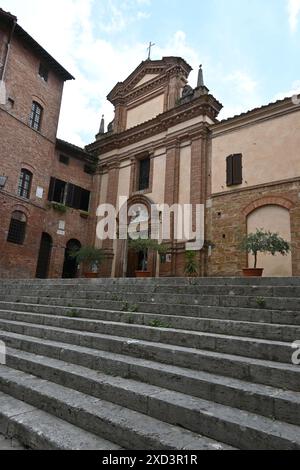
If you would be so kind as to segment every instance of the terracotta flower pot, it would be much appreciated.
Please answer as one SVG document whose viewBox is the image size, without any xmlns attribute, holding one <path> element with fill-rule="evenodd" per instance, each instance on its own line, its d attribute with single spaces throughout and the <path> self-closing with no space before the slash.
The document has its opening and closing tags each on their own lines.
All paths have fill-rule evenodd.
<svg viewBox="0 0 300 470">
<path fill-rule="evenodd" d="M 245 277 L 262 277 L 264 269 L 258 268 L 246 268 L 242 270 Z"/>
<path fill-rule="evenodd" d="M 84 277 L 87 278 L 92 278 L 90 279 L 98 278 L 98 273 L 86 272 L 88 273 L 84 273 Z"/>
<path fill-rule="evenodd" d="M 135 271 L 135 274 L 137 278 L 147 278 L 151 277 L 151 272 L 147 271 Z"/>
</svg>

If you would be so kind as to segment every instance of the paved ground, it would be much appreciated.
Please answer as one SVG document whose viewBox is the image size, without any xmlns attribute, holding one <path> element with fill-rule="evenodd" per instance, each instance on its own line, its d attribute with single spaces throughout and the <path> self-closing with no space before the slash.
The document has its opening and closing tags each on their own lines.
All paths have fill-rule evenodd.
<svg viewBox="0 0 300 470">
<path fill-rule="evenodd" d="M 5 450 L 25 450 L 25 449 L 19 442 L 14 439 L 7 439 L 2 435 L 0 433 L 0 451 Z"/>
</svg>

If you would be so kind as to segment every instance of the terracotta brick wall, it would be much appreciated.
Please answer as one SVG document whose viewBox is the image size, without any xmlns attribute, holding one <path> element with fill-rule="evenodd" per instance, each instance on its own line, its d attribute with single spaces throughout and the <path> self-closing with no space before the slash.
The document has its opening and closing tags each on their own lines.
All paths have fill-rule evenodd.
<svg viewBox="0 0 300 470">
<path fill-rule="evenodd" d="M 44 109 L 41 128 L 41 134 L 53 142 L 55 141 L 57 130 L 64 82 L 56 73 L 50 70 L 49 75 L 48 82 L 46 82 L 38 75 L 41 58 L 27 48 L 16 38 L 13 40 L 6 73 L 6 84 L 8 97 L 15 100 L 14 108 L 11 110 L 11 114 L 26 125 L 28 125 L 32 102 L 35 100 L 41 104 Z"/>
<path fill-rule="evenodd" d="M 0 105 L 0 151 L 1 173 L 9 178 L 4 191 L 0 191 L 0 278 L 31 278 L 35 276 L 42 232 L 46 232 L 52 237 L 53 243 L 49 276 L 61 278 L 63 267 L 66 243 L 71 239 L 78 239 L 82 245 L 94 243 L 95 228 L 95 202 L 91 201 L 91 215 L 87 218 L 82 216 L 78 210 L 68 209 L 67 214 L 61 214 L 50 208 L 47 200 L 51 175 L 72 183 L 92 191 L 93 177 L 84 172 L 84 162 L 74 158 L 70 151 L 70 164 L 66 166 L 57 161 L 59 153 L 55 149 L 57 128 L 64 82 L 56 73 L 50 70 L 48 82 L 44 82 L 38 75 L 40 60 L 37 55 L 24 47 L 20 41 L 14 39 L 8 64 L 6 79 L 8 96 L 14 100 L 14 107 L 10 109 Z M 27 227 L 24 245 L 17 245 L 6 242 L 12 211 L 20 210 L 27 215 Z M 26 200 L 17 196 L 18 181 L 22 167 L 31 170 L 33 177 L 30 200 Z M 41 132 L 37 132 L 29 127 L 29 117 L 33 99 L 41 103 L 44 109 Z M 59 221 L 65 221 L 65 235 L 58 235 Z M 39 199 L 36 194 L 38 187 L 43 188 L 43 198 Z"/>
<path fill-rule="evenodd" d="M 213 206 L 208 212 L 210 221 L 208 237 L 214 243 L 215 247 L 212 252 L 212 256 L 208 260 L 208 276 L 234 276 L 241 275 L 243 268 L 247 267 L 247 255 L 238 248 L 242 237 L 246 235 L 247 229 L 247 215 L 257 208 L 269 204 L 274 204 L 290 209 L 292 245 L 293 275 L 300 276 L 300 201 L 299 197 L 300 191 L 300 181 L 292 181 L 294 182 L 277 184 L 224 194 L 213 197 Z"/>
</svg>

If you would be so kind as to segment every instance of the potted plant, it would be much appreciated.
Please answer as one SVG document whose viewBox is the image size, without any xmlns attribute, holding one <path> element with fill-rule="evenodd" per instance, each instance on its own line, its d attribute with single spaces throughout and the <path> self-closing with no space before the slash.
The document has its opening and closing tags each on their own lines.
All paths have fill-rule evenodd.
<svg viewBox="0 0 300 470">
<path fill-rule="evenodd" d="M 245 237 L 241 245 L 242 250 L 252 254 L 254 257 L 254 268 L 247 268 L 243 269 L 244 276 L 249 277 L 262 277 L 264 268 L 257 268 L 257 263 L 258 253 L 269 253 L 274 256 L 279 252 L 282 256 L 287 255 L 290 251 L 290 247 L 289 243 L 282 238 L 276 233 L 272 233 L 269 231 L 265 231 L 262 229 L 257 229 L 256 233 L 252 233 Z"/>
<path fill-rule="evenodd" d="M 70 254 L 71 257 L 76 259 L 78 264 L 83 264 L 88 270 L 83 274 L 87 278 L 98 278 L 99 267 L 102 261 L 104 256 L 103 251 L 92 246 L 85 246 L 75 251 Z"/>
<path fill-rule="evenodd" d="M 142 270 L 137 270 L 135 273 L 136 277 L 151 277 L 151 272 L 147 269 L 148 265 L 148 255 L 149 251 L 155 252 L 160 254 L 164 254 L 168 251 L 168 247 L 159 243 L 156 240 L 139 238 L 135 240 L 131 239 L 129 242 L 129 248 L 138 253 L 142 253 Z"/>
<path fill-rule="evenodd" d="M 198 268 L 196 256 L 197 256 L 197 252 L 195 251 L 186 251 L 185 256 L 185 273 L 187 277 L 197 277 L 199 273 Z"/>
</svg>

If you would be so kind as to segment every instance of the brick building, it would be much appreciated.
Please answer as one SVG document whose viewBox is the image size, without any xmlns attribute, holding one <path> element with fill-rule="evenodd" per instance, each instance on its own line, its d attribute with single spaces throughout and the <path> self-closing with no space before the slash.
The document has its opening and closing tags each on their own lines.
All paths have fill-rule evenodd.
<svg viewBox="0 0 300 470">
<path fill-rule="evenodd" d="M 141 261 L 139 255 L 129 250 L 126 240 L 99 240 L 96 235 L 96 209 L 99 204 L 110 203 L 119 210 L 119 196 L 127 198 L 129 208 L 135 205 L 150 209 L 152 204 L 202 204 L 205 208 L 205 247 L 196 254 L 200 276 L 236 276 L 253 260 L 238 249 L 241 238 L 259 227 L 277 232 L 291 243 L 292 250 L 290 256 L 261 256 L 259 262 L 265 269 L 265 275 L 276 276 L 300 275 L 300 133 L 300 105 L 288 98 L 223 121 L 217 119 L 222 106 L 204 84 L 202 68 L 200 67 L 196 89 L 187 83 L 191 67 L 180 57 L 165 57 L 161 60 L 148 60 L 141 63 L 124 82 L 117 84 L 107 97 L 115 108 L 115 117 L 105 133 L 103 121 L 95 142 L 82 149 L 56 138 L 64 82 L 74 78 L 19 26 L 15 17 L 0 10 L 0 74 L 2 103 L 0 107 L 0 277 L 74 277 L 81 274 L 68 254 L 71 248 L 92 244 L 104 249 L 106 256 L 99 275 L 110 277 L 134 276 Z M 172 232 L 169 240 L 164 240 L 170 248 L 166 257 L 149 256 L 148 268 L 152 276 L 184 276 L 186 240 L 175 240 Z"/>
<path fill-rule="evenodd" d="M 239 250 L 239 246 L 243 236 L 260 228 L 277 232 L 291 243 L 292 250 L 289 256 L 260 255 L 259 262 L 265 269 L 264 274 L 268 276 L 281 276 L 300 275 L 300 132 L 300 106 L 289 98 L 273 103 L 221 122 L 216 119 L 222 106 L 204 85 L 203 73 L 200 67 L 197 88 L 192 88 L 187 82 L 191 68 L 182 58 L 166 57 L 158 61 L 145 60 L 123 83 L 118 83 L 108 96 L 109 101 L 115 106 L 115 119 L 109 126 L 107 133 L 101 132 L 87 149 L 99 159 L 99 170 L 95 179 L 100 190 L 98 196 L 99 203 L 118 204 L 119 196 L 127 196 L 129 207 L 137 204 L 148 208 L 153 204 L 205 204 L 205 246 L 198 254 L 199 273 L 203 276 L 238 276 L 252 259 Z M 104 276 L 132 276 L 139 266 L 139 258 L 129 249 L 126 241 L 119 240 L 102 242 L 96 239 L 96 244 L 106 250 L 107 260 L 101 271 Z M 170 240 L 165 240 L 171 247 L 169 255 L 162 263 L 157 255 L 148 259 L 148 269 L 152 275 L 169 276 L 184 276 L 185 254 L 185 243 L 174 239 L 171 234 Z"/>
<path fill-rule="evenodd" d="M 68 258 L 68 248 L 88 244 L 92 221 L 89 212 L 92 207 L 90 193 L 92 188 L 94 159 L 84 150 L 62 141 L 56 138 L 64 82 L 74 78 L 22 29 L 13 15 L 0 10 L 0 75 L 1 85 L 0 126 L 0 277 L 18 278 L 75 276 L 77 269 L 76 263 Z"/>
</svg>

